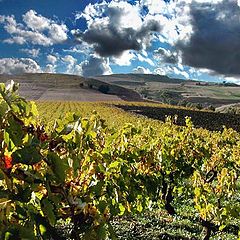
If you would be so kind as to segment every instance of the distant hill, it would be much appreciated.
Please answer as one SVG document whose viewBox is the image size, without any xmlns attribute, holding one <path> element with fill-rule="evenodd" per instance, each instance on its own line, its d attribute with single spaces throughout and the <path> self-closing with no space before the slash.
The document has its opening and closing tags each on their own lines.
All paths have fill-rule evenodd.
<svg viewBox="0 0 240 240">
<path fill-rule="evenodd" d="M 173 78 L 169 78 L 168 76 L 148 74 L 112 74 L 114 75 L 100 76 L 94 77 L 95 79 L 112 84 L 136 91 L 145 99 L 176 105 L 180 105 L 184 106 L 202 108 L 210 107 L 212 108 L 221 106 L 227 104 L 232 104 L 240 102 L 240 86 L 236 84 L 223 82 L 224 83 L 203 82 L 205 81 L 186 80 Z"/>
<path fill-rule="evenodd" d="M 106 83 L 99 80 L 85 78 L 80 76 L 63 74 L 36 73 L 34 74 L 10 75 L 0 75 L 0 82 L 6 82 L 11 79 L 19 83 L 20 83 L 20 94 L 30 100 L 56 100 L 79 101 L 114 101 L 119 100 L 138 101 L 142 100 L 139 94 L 132 90 Z"/>
<path fill-rule="evenodd" d="M 186 81 L 187 80 L 173 78 L 169 78 L 169 77 L 164 75 L 148 74 L 137 74 L 132 73 L 128 74 L 117 74 L 107 75 L 97 76 L 93 78 L 98 79 L 104 81 L 104 80 L 112 82 L 119 81 L 123 80 L 125 83 L 129 81 L 138 82 L 162 82 L 181 83 Z M 195 82 L 197 81 L 192 81 Z"/>
<path fill-rule="evenodd" d="M 85 78 L 80 76 L 63 74 L 35 73 L 37 74 L 7 75 L 0 75 L 0 82 L 5 82 L 11 79 L 20 83 L 20 94 L 30 100 L 57 100 L 80 101 L 112 101 L 116 100 L 137 101 L 152 101 L 197 108 L 204 108 L 208 107 L 215 108 L 225 105 L 240 103 L 240 89 L 239 85 L 226 83 L 213 83 L 190 80 L 171 78 L 167 76 L 148 74 L 118 74 L 99 76 L 89 78 Z"/>
</svg>

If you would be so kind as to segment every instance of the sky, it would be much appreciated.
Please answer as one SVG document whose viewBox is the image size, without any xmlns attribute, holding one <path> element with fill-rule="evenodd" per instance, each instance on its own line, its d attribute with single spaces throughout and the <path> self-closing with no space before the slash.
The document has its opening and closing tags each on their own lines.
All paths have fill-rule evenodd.
<svg viewBox="0 0 240 240">
<path fill-rule="evenodd" d="M 157 74 L 186 79 L 191 79 L 220 82 L 227 81 L 240 84 L 240 0 L 110 0 L 101 1 L 71 0 L 0 0 L 0 74 L 18 74 L 32 72 L 64 73 L 80 75 L 85 77 L 118 73 L 134 73 Z"/>
</svg>

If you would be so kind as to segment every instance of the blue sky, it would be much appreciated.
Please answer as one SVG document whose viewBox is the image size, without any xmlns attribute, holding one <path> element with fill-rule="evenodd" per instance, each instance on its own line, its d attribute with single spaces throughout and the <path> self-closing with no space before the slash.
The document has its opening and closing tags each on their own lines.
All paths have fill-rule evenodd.
<svg viewBox="0 0 240 240">
<path fill-rule="evenodd" d="M 143 0 L 139 1 L 111 0 L 106 1 L 52 0 L 48 1 L 26 0 L 0 0 L 0 74 L 14 74 L 28 72 L 56 72 L 89 76 L 116 73 L 146 73 L 166 75 L 174 77 L 212 81 L 229 81 L 239 83 L 240 65 L 240 39 L 239 35 L 240 25 L 240 1 L 234 0 L 216 0 L 212 1 L 204 0 Z"/>
</svg>

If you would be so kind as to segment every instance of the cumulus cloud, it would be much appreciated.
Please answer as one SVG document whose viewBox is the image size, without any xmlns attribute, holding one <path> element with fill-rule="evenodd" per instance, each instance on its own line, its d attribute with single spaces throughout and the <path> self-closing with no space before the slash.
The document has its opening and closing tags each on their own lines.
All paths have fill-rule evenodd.
<svg viewBox="0 0 240 240">
<path fill-rule="evenodd" d="M 82 74 L 80 75 L 87 77 L 92 76 L 103 75 L 112 74 L 112 71 L 109 65 L 109 60 L 105 58 L 99 58 L 93 55 L 91 55 L 89 59 L 84 61 L 79 65 L 77 70 Z"/>
<path fill-rule="evenodd" d="M 172 1 L 144 0 L 138 4 L 147 9 L 145 19 L 154 19 L 159 21 L 162 27 L 158 37 L 159 42 L 165 43 L 169 46 L 168 50 L 160 47 L 155 53 L 155 57 L 162 63 L 176 64 L 180 63 L 186 66 L 201 69 L 208 69 L 208 73 L 214 74 L 220 77 L 227 76 L 236 76 L 240 74 L 240 70 L 239 66 L 240 60 L 240 35 L 238 34 L 240 30 L 240 17 L 239 0 L 184 0 Z M 178 68 L 173 71 L 176 72 Z"/>
<path fill-rule="evenodd" d="M 52 64 L 47 64 L 44 70 L 44 72 L 49 73 L 56 73 L 56 65 Z"/>
<path fill-rule="evenodd" d="M 227 77 L 224 79 L 228 82 L 230 82 L 240 85 L 240 79 L 239 78 L 231 77 Z"/>
<path fill-rule="evenodd" d="M 60 24 L 53 20 L 44 17 L 33 10 L 29 10 L 29 11 L 25 13 L 22 17 L 24 23 L 17 23 L 13 15 L 10 16 L 0 15 L 0 23 L 4 25 L 4 29 L 10 34 L 10 38 L 4 40 L 5 43 L 13 44 L 14 43 L 19 44 L 23 44 L 30 43 L 35 45 L 50 46 L 54 44 L 62 43 L 68 39 L 67 35 L 68 29 L 66 25 L 60 22 Z"/>
<path fill-rule="evenodd" d="M 67 64 L 67 68 L 66 72 L 70 74 L 74 73 L 74 67 L 77 62 L 77 59 L 76 59 L 70 55 L 67 55 L 63 57 L 62 60 L 63 62 Z"/>
<path fill-rule="evenodd" d="M 155 65 L 151 58 L 148 57 L 148 54 L 146 54 L 143 52 L 142 54 L 138 53 L 136 55 L 137 57 L 140 62 L 145 62 L 152 66 L 154 66 Z"/>
<path fill-rule="evenodd" d="M 50 54 L 48 55 L 47 56 L 47 62 L 48 64 L 46 66 L 44 71 L 48 73 L 55 73 L 56 71 L 58 59 L 58 57 L 54 55 Z"/>
<path fill-rule="evenodd" d="M 143 66 L 138 66 L 138 67 L 133 69 L 133 73 L 140 74 L 151 74 L 151 71 L 147 68 L 141 67 Z"/>
<path fill-rule="evenodd" d="M 190 12 L 193 31 L 188 42 L 186 43 L 179 41 L 176 46 L 182 53 L 182 58 L 183 64 L 199 68 L 205 68 L 213 70 L 216 73 L 227 75 L 240 75 L 240 70 L 239 66 L 240 60 L 240 35 L 238 34 L 240 30 L 240 13 L 239 8 L 237 5 L 237 1 L 229 0 L 219 1 L 217 3 L 213 4 L 197 2 L 193 2 L 190 6 L 191 10 Z"/>
<path fill-rule="evenodd" d="M 182 65 L 176 65 L 178 66 L 172 65 L 162 65 L 154 70 L 155 73 L 161 75 L 166 75 L 170 77 L 176 77 L 180 78 L 189 79 L 190 77 L 189 73 L 186 71 Z"/>
<path fill-rule="evenodd" d="M 141 15 L 141 10 L 138 5 L 132 5 L 124 1 L 113 1 L 109 3 L 104 2 L 99 4 L 97 3 L 93 5 L 91 4 L 86 7 L 82 14 L 77 14 L 76 18 L 86 18 L 88 28 L 83 32 L 79 30 L 73 30 L 72 33 L 78 42 L 85 42 L 92 45 L 96 53 L 103 57 L 112 56 L 121 56 L 124 51 L 129 50 L 137 50 L 146 49 L 150 44 L 154 37 L 152 33 L 161 31 L 160 23 L 154 19 L 143 19 Z"/>
<path fill-rule="evenodd" d="M 67 55 L 63 57 L 62 60 L 67 63 L 73 65 L 75 64 L 76 60 L 73 56 L 69 55 Z"/>
<path fill-rule="evenodd" d="M 167 49 L 161 47 L 159 48 L 158 49 L 154 51 L 155 58 L 161 61 L 162 62 L 166 63 L 177 64 L 178 62 L 178 55 L 176 51 L 171 51 Z"/>
<path fill-rule="evenodd" d="M 92 48 L 86 43 L 83 43 L 79 44 L 69 48 L 70 49 L 63 49 L 64 52 L 71 53 L 76 53 L 81 54 L 87 56 L 89 56 L 92 52 Z"/>
<path fill-rule="evenodd" d="M 40 51 L 39 47 L 38 49 L 21 49 L 21 51 L 25 53 L 34 58 L 37 58 L 39 55 Z"/>
<path fill-rule="evenodd" d="M 116 64 L 120 66 L 130 66 L 132 61 L 135 59 L 136 59 L 136 58 L 135 54 L 131 51 L 125 51 L 118 57 L 112 57 L 112 61 Z"/>
<path fill-rule="evenodd" d="M 83 61 L 79 64 L 77 59 L 70 55 L 67 55 L 61 58 L 62 62 L 65 64 L 66 68 L 66 73 L 71 74 L 81 75 L 85 77 L 100 75 L 102 75 L 111 74 L 112 72 L 111 68 L 109 64 L 109 59 L 107 58 L 101 58 L 95 55 L 91 54 L 85 61 Z"/>
<path fill-rule="evenodd" d="M 20 59 L 14 58 L 4 58 L 0 59 L 0 74 L 16 74 L 29 73 L 33 73 L 42 72 L 41 69 L 41 68 L 38 64 L 38 63 L 33 60 L 29 58 L 18 58 Z"/>
<path fill-rule="evenodd" d="M 58 58 L 55 56 L 50 54 L 48 55 L 47 56 L 47 62 L 49 62 L 51 64 L 55 64 L 57 62 Z"/>
<path fill-rule="evenodd" d="M 172 0 L 168 1 L 148 0 L 139 1 L 142 8 L 147 8 L 147 13 L 145 17 L 147 19 L 151 19 L 160 22 L 162 27 L 160 34 L 159 33 L 158 38 L 161 42 L 165 42 L 173 46 L 178 40 L 187 41 L 191 35 L 192 31 L 192 27 L 190 23 L 191 19 L 190 14 L 190 6 L 191 0 L 182 0 L 174 1 Z"/>
</svg>

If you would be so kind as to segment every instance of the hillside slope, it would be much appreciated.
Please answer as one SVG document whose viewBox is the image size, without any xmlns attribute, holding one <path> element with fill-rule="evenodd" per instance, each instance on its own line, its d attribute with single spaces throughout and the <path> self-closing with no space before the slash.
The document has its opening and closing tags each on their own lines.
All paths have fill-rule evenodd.
<svg viewBox="0 0 240 240">
<path fill-rule="evenodd" d="M 117 74 L 100 76 L 89 78 L 85 78 L 80 76 L 63 74 L 59 74 L 37 73 L 38 74 L 8 75 L 0 75 L 0 82 L 5 82 L 10 79 L 20 83 L 20 94 L 30 100 L 54 100 L 83 101 L 114 101 L 118 100 L 135 101 L 144 101 L 148 100 L 170 104 L 191 107 L 207 107 L 211 106 L 216 108 L 225 105 L 240 103 L 240 89 L 239 85 L 226 83 L 210 83 L 191 80 L 176 79 L 165 76 L 148 74 Z"/>
<path fill-rule="evenodd" d="M 35 74 L 11 75 L 0 75 L 0 82 L 6 82 L 12 79 L 20 84 L 20 94 L 29 100 L 57 100 L 80 101 L 111 101 L 122 100 L 137 101 L 142 99 L 139 94 L 130 89 L 126 89 L 120 86 L 115 86 L 110 84 L 104 83 L 98 80 L 91 79 L 87 79 L 80 76 L 71 75 L 63 74 L 58 74 L 39 73 Z M 105 88 L 105 91 L 101 90 Z"/>
<path fill-rule="evenodd" d="M 188 106 L 199 106 L 206 107 L 210 106 L 218 107 L 227 104 L 240 103 L 240 86 L 233 83 L 218 83 L 189 80 L 170 78 L 166 76 L 147 74 L 113 74 L 115 75 L 101 76 L 95 77 L 95 79 L 113 84 L 124 87 L 124 88 L 131 89 L 141 94 L 144 98 L 165 103 L 177 105 Z"/>
</svg>

